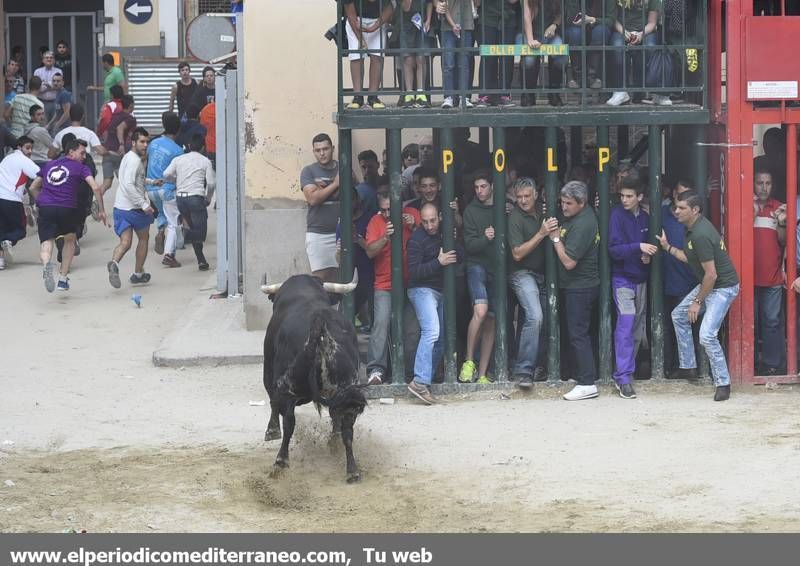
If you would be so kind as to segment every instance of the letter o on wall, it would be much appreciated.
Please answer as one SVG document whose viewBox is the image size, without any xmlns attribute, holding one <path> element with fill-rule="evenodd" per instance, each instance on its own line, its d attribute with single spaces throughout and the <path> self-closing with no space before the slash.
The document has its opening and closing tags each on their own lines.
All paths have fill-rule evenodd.
<svg viewBox="0 0 800 566">
<path fill-rule="evenodd" d="M 497 172 L 504 172 L 506 162 L 505 153 L 503 149 L 496 149 L 494 157 L 494 165 Z"/>
</svg>

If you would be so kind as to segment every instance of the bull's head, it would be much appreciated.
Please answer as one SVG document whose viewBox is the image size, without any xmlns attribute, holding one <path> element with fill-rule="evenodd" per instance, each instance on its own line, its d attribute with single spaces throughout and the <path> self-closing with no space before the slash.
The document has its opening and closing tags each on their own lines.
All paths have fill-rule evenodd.
<svg viewBox="0 0 800 566">
<path fill-rule="evenodd" d="M 322 282 L 323 289 L 327 292 L 338 294 L 344 294 L 352 292 L 356 287 L 358 283 L 358 275 L 357 270 L 354 270 L 353 280 L 349 283 L 342 283 Z M 284 283 L 285 282 L 271 284 L 267 284 L 266 279 L 266 273 L 262 277 L 261 291 L 266 294 L 272 299 Z"/>
</svg>

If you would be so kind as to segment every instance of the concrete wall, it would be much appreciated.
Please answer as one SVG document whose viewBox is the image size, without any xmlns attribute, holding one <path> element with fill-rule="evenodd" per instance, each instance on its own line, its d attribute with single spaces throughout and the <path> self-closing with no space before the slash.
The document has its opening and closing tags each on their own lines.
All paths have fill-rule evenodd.
<svg viewBox="0 0 800 566">
<path fill-rule="evenodd" d="M 179 15 L 178 4 L 184 0 L 153 0 L 153 6 L 155 11 L 149 21 L 142 25 L 133 25 L 125 17 L 123 12 L 124 0 L 104 0 L 104 14 L 111 19 L 111 23 L 104 25 L 104 40 L 107 47 L 121 48 L 123 53 L 152 56 L 160 56 L 160 33 L 164 33 L 165 40 L 164 57 L 178 57 L 179 51 L 178 44 L 184 41 L 179 32 Z"/>
<path fill-rule="evenodd" d="M 245 166 L 247 205 L 245 216 L 245 304 L 248 328 L 265 328 L 269 311 L 257 284 L 265 271 L 280 276 L 308 271 L 304 247 L 305 205 L 299 183 L 299 175 L 302 167 L 312 162 L 311 139 L 318 133 L 327 131 L 337 145 L 337 131 L 333 119 L 337 104 L 337 55 L 335 45 L 324 38 L 324 33 L 336 20 L 335 2 L 315 0 L 294 0 L 290 3 L 250 2 L 246 7 L 244 43 L 246 147 Z M 374 149 L 380 156 L 385 144 L 384 130 L 354 132 L 353 138 L 354 155 L 364 149 Z M 403 133 L 404 143 L 416 141 L 423 131 L 408 130 Z M 386 81 L 391 81 L 392 66 L 388 62 L 384 69 Z M 346 68 L 345 82 L 349 85 L 349 75 Z"/>
</svg>

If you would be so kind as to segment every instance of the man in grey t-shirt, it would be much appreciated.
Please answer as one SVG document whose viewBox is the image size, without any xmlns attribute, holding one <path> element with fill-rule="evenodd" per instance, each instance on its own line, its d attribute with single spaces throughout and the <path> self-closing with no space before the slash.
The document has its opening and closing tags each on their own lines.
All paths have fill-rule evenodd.
<svg viewBox="0 0 800 566">
<path fill-rule="evenodd" d="M 340 213 L 339 192 L 339 163 L 333 159 L 334 148 L 331 138 L 324 132 L 313 137 L 312 145 L 316 162 L 303 168 L 300 178 L 300 183 L 305 198 L 308 204 L 306 240 L 306 249 L 312 273 L 324 281 L 336 281 L 338 276 L 338 263 L 336 259 L 336 229 Z"/>
</svg>

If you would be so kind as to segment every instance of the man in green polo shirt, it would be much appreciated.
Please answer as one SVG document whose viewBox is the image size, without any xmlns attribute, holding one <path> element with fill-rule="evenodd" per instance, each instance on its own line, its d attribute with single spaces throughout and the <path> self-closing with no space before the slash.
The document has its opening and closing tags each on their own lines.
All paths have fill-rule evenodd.
<svg viewBox="0 0 800 566">
<path fill-rule="evenodd" d="M 560 191 L 561 206 L 564 219 L 562 226 L 551 231 L 549 235 L 559 261 L 559 287 L 562 289 L 567 323 L 567 332 L 573 355 L 576 386 L 563 397 L 568 401 L 594 398 L 599 395 L 595 382 L 597 377 L 592 343 L 589 333 L 592 312 L 599 293 L 598 253 L 599 239 L 599 229 L 597 219 L 591 206 L 588 206 L 588 188 L 584 182 L 570 180 Z"/>
<path fill-rule="evenodd" d="M 104 91 L 104 102 L 111 100 L 111 95 L 110 88 L 118 83 L 127 93 L 127 86 L 125 78 L 121 68 L 115 65 L 114 57 L 109 53 L 102 55 L 102 62 L 103 68 L 106 73 L 103 86 L 89 85 L 86 90 L 93 91 Z"/>
<path fill-rule="evenodd" d="M 671 313 L 678 345 L 680 367 L 675 378 L 697 379 L 697 367 L 692 336 L 692 326 L 699 318 L 701 311 L 706 310 L 700 326 L 699 339 L 708 356 L 715 385 L 714 401 L 724 401 L 730 397 L 730 377 L 724 352 L 718 340 L 718 332 L 731 304 L 739 292 L 739 279 L 720 235 L 708 219 L 703 216 L 703 201 L 697 193 L 690 192 L 679 196 L 675 204 L 675 216 L 686 228 L 686 236 L 683 250 L 672 246 L 663 231 L 659 239 L 662 249 L 679 260 L 686 263 L 701 283 L 691 290 L 683 300 Z"/>
<path fill-rule="evenodd" d="M 546 295 L 544 284 L 544 247 L 541 243 L 546 240 L 550 231 L 555 230 L 558 225 L 556 218 L 545 219 L 537 209 L 538 193 L 535 181 L 530 178 L 519 178 L 513 186 L 516 204 L 510 215 L 508 223 L 508 245 L 513 259 L 509 264 L 509 283 L 515 293 L 524 313 L 517 356 L 512 373 L 520 388 L 529 389 L 533 386 L 534 370 L 541 368 L 544 364 L 537 363 L 541 356 L 540 341 L 545 308 L 544 303 Z"/>
</svg>

